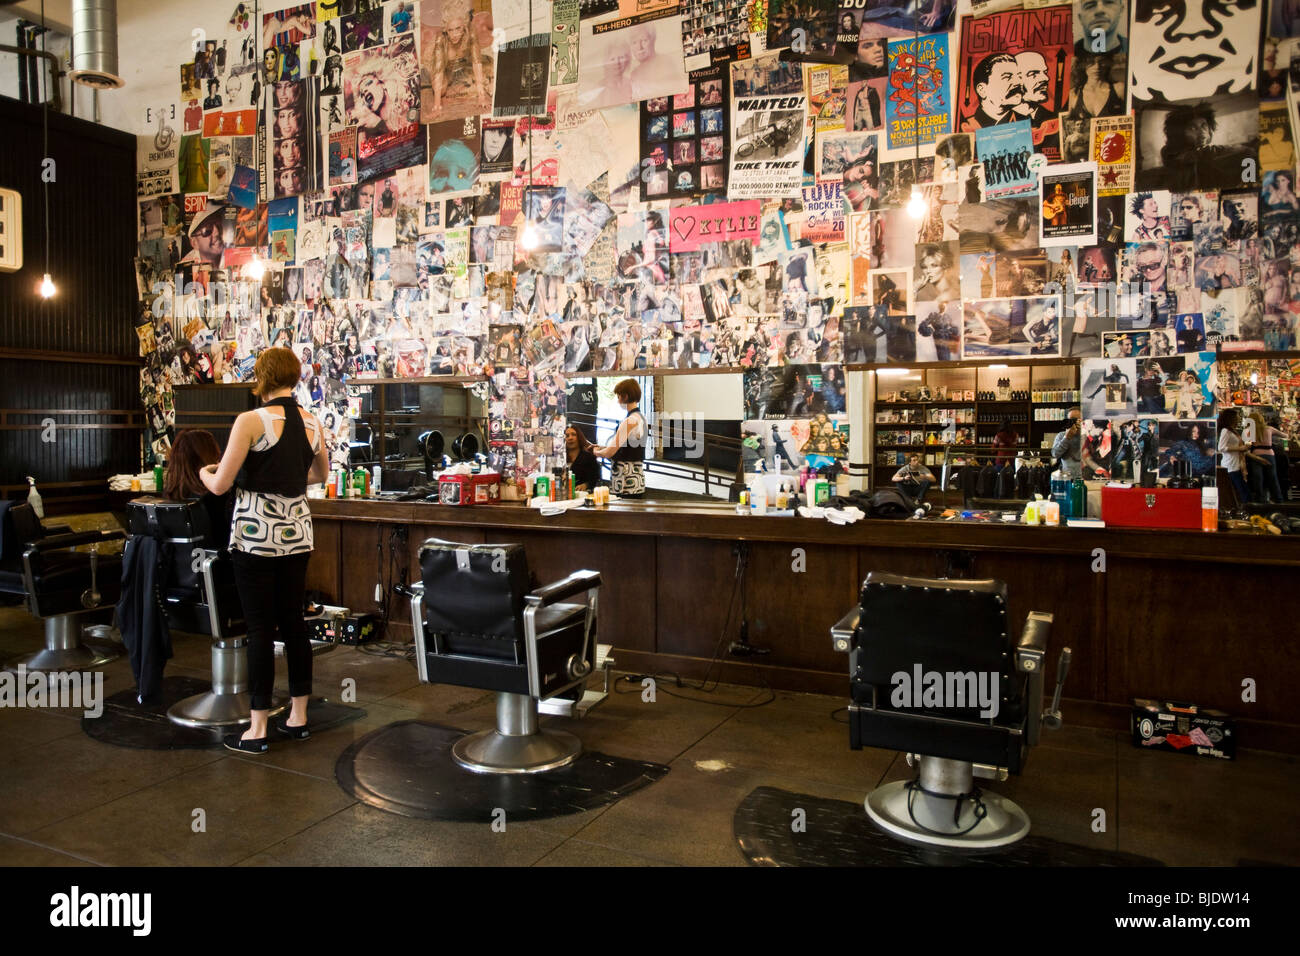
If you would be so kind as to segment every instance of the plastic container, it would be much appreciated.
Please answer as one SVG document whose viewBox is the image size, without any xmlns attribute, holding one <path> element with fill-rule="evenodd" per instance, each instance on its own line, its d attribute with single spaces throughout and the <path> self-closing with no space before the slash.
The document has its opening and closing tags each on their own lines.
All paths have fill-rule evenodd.
<svg viewBox="0 0 1300 956">
<path fill-rule="evenodd" d="M 1216 532 L 1218 528 L 1218 488 L 1210 486 L 1201 488 L 1201 510 L 1202 522 L 1201 529 L 1205 532 Z"/>
</svg>

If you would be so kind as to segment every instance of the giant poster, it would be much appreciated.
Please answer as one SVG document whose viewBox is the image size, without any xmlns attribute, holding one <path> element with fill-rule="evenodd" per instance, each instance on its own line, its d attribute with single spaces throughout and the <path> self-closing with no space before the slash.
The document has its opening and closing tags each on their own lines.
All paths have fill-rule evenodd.
<svg viewBox="0 0 1300 956">
<path fill-rule="evenodd" d="M 971 131 L 1017 120 L 1028 120 L 1032 123 L 1034 147 L 1051 161 L 1060 159 L 1059 113 L 1066 111 L 1069 99 L 1069 81 L 1074 47 L 1072 9 L 1068 4 L 1036 9 L 1007 11 L 980 17 L 962 17 L 961 32 L 960 90 L 957 102 L 958 131 Z"/>
</svg>

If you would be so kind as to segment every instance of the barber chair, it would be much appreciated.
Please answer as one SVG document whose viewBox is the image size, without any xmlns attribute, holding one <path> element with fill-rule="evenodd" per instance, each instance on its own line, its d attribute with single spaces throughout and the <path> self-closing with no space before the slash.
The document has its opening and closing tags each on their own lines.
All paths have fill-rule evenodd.
<svg viewBox="0 0 1300 956">
<path fill-rule="evenodd" d="M 199 501 L 176 502 L 150 498 L 133 500 L 126 508 L 129 533 L 149 536 L 171 548 L 156 597 L 170 629 L 211 636 L 212 690 L 176 702 L 167 712 L 170 722 L 192 728 L 224 729 L 249 724 L 251 701 L 248 678 L 246 626 L 228 554 L 205 546 L 210 539 L 210 516 Z M 282 697 L 273 699 L 272 714 L 281 713 L 288 704 Z"/>
<path fill-rule="evenodd" d="M 112 611 L 119 597 L 122 560 L 120 555 L 100 555 L 98 545 L 126 537 L 122 531 L 100 531 L 72 532 L 69 528 L 45 528 L 28 503 L 12 505 L 4 514 L 0 540 L 4 542 L 0 560 L 0 593 L 23 598 L 33 616 L 43 621 L 46 647 L 37 653 L 11 662 L 9 666 L 34 671 L 74 671 L 98 667 L 121 655 L 112 649 L 89 648 L 81 639 L 82 629 L 78 619 L 91 612 Z M 89 554 L 72 550 L 83 545 L 95 546 Z"/>
<path fill-rule="evenodd" d="M 429 538 L 420 549 L 422 580 L 411 588 L 411 607 L 419 680 L 497 691 L 496 729 L 467 735 L 452 745 L 452 756 L 459 765 L 474 772 L 506 774 L 544 772 L 569 765 L 581 754 L 581 742 L 569 733 L 539 730 L 538 705 L 542 701 L 583 686 L 595 663 L 598 572 L 584 570 L 532 591 L 523 545 L 470 545 Z M 586 603 L 568 603 L 583 594 Z"/>
<path fill-rule="evenodd" d="M 909 841 L 946 847 L 987 848 L 1008 845 L 1026 836 L 1031 823 L 1022 809 L 1009 800 L 976 788 L 973 777 L 1003 780 L 1021 772 L 1042 727 L 1060 728 L 1059 701 L 1070 658 L 1068 647 L 1061 652 L 1056 689 L 1050 709 L 1043 713 L 1043 674 L 1052 614 L 1030 612 L 1018 642 L 1011 636 L 1005 583 L 994 580 L 929 579 L 871 572 L 862 588 L 859 604 L 832 628 L 833 647 L 849 654 L 853 697 L 848 709 L 852 750 L 870 746 L 903 751 L 918 774 L 914 780 L 889 783 L 868 794 L 866 813 L 886 832 Z"/>
</svg>

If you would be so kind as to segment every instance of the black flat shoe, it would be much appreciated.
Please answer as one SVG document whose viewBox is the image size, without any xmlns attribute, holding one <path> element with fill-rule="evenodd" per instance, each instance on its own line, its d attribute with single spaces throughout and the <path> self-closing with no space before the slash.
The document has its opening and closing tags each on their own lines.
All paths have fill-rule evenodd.
<svg viewBox="0 0 1300 956">
<path fill-rule="evenodd" d="M 251 754 L 265 754 L 268 749 L 268 737 L 244 739 L 238 734 L 230 734 L 223 737 L 223 744 L 226 749 L 236 752 Z"/>
<path fill-rule="evenodd" d="M 272 722 L 275 729 L 278 733 L 291 739 L 302 740 L 310 737 L 309 725 L 295 726 L 290 726 L 286 723 L 288 718 L 277 719 Z"/>
</svg>

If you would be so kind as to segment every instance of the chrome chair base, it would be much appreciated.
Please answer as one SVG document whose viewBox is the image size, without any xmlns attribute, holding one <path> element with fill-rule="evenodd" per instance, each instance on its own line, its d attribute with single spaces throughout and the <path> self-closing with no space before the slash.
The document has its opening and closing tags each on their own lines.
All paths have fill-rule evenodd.
<svg viewBox="0 0 1300 956">
<path fill-rule="evenodd" d="M 78 624 L 79 614 L 66 614 L 44 619 L 44 627 L 46 647 L 38 652 L 8 661 L 4 669 L 15 670 L 21 667 L 28 671 L 82 671 L 99 667 L 120 657 L 121 651 L 100 645 L 92 647 L 82 641 L 83 628 Z M 102 635 L 101 625 L 91 625 L 84 629 L 96 636 Z"/>
<path fill-rule="evenodd" d="M 987 814 L 976 824 L 974 804 L 964 800 L 960 817 L 953 823 L 954 801 L 930 797 L 920 792 L 913 794 L 908 788 L 908 782 L 898 781 L 873 790 L 866 798 L 866 811 L 875 824 L 891 835 L 916 843 L 953 848 L 986 849 L 1004 846 L 1017 842 L 1029 833 L 1029 817 L 1017 804 L 996 794 L 985 792 L 979 797 Z"/>
<path fill-rule="evenodd" d="M 541 731 L 523 736 L 510 736 L 493 729 L 465 736 L 454 743 L 450 751 L 456 763 L 466 769 L 477 773 L 520 774 L 540 773 L 561 768 L 574 762 L 583 750 L 578 737 L 561 731 Z"/>
<path fill-rule="evenodd" d="M 183 727 L 203 729 L 224 729 L 250 724 L 251 695 L 247 692 L 231 693 L 220 693 L 209 691 L 179 701 L 167 710 L 167 717 L 173 723 Z M 287 698 L 274 696 L 270 714 L 273 718 L 288 709 L 289 703 Z"/>
</svg>

